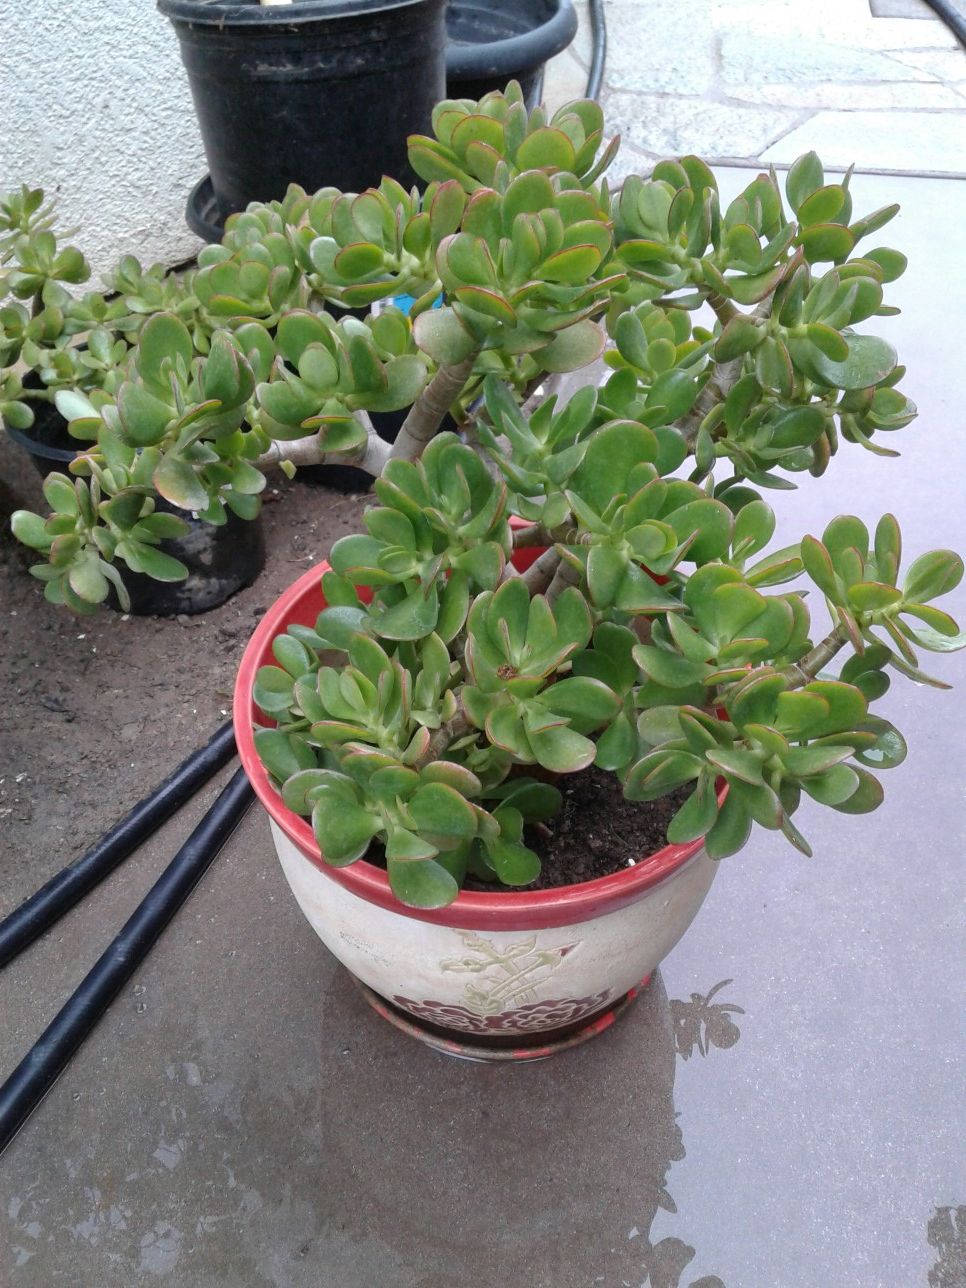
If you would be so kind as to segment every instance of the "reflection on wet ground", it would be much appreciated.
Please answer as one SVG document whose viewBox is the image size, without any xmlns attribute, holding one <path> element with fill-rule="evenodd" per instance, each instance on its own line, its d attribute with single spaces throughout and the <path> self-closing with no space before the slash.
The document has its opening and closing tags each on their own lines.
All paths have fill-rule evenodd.
<svg viewBox="0 0 966 1288">
<path fill-rule="evenodd" d="M 930 1245 L 937 1250 L 937 1259 L 928 1276 L 929 1288 L 966 1288 L 966 1206 L 952 1207 L 937 1207 L 928 1225 L 927 1238 Z"/>
<path fill-rule="evenodd" d="M 744 1014 L 743 1008 L 733 1003 L 719 1002 L 712 1004 L 712 1000 L 720 991 L 733 983 L 729 978 L 718 983 L 704 995 L 692 991 L 690 1000 L 670 999 L 668 1004 L 674 1035 L 676 1054 L 685 1061 L 697 1050 L 704 1057 L 714 1048 L 729 1049 L 740 1039 L 740 1030 L 731 1018 L 732 1014 Z M 654 1245 L 647 1236 L 644 1247 L 644 1264 L 648 1276 L 644 1282 L 654 1288 L 680 1288 L 683 1274 L 697 1250 L 676 1236 L 667 1236 Z M 687 1288 L 725 1288 L 723 1281 L 715 1274 L 691 1281 Z M 670 1213 L 677 1214 L 677 1206 L 666 1188 L 662 1187 L 658 1197 L 658 1206 Z M 683 1134 L 675 1123 L 679 1144 L 678 1148 L 671 1156 L 671 1162 L 682 1160 L 685 1155 Z"/>
<path fill-rule="evenodd" d="M 477 1283 L 518 1282 L 549 1287 L 625 1283 L 660 1288 L 725 1288 L 719 1277 L 686 1278 L 696 1248 L 677 1234 L 651 1242 L 652 1223 L 659 1210 L 678 1215 L 684 1233 L 688 1213 L 677 1213 L 670 1172 L 686 1151 L 673 1100 L 676 1057 L 733 1046 L 740 1034 L 731 1017 L 743 1009 L 719 998 L 727 980 L 688 1000 L 669 1000 L 659 974 L 611 1035 L 573 1053 L 571 1058 L 515 1069 L 462 1064 L 397 1042 L 381 1050 L 377 1059 L 359 1031 L 358 999 L 346 976 L 334 979 L 325 1010 L 326 1037 L 338 1045 L 344 1032 L 348 1053 L 327 1078 L 322 1095 L 323 1146 L 339 1178 L 338 1208 L 364 1224 L 411 1266 L 437 1262 L 450 1244 L 453 1260 L 480 1267 Z M 384 1152 L 359 1137 L 373 1104 L 384 1104 L 390 1099 L 377 1131 L 393 1138 L 394 1165 L 387 1168 Z M 451 1288 L 450 1281 L 432 1277 L 419 1288 Z M 401 1200 L 401 1195 L 419 1196 L 413 1204 Z"/>
<path fill-rule="evenodd" d="M 732 1014 L 744 1014 L 743 1008 L 733 1003 L 717 1002 L 712 1005 L 711 1000 L 719 991 L 733 983 L 730 978 L 719 982 L 705 996 L 692 991 L 689 1001 L 671 1000 L 669 1004 L 673 1023 L 677 1054 L 687 1061 L 696 1048 L 703 1057 L 713 1048 L 726 1049 L 734 1046 L 740 1036 L 740 1030 L 731 1018 Z"/>
</svg>

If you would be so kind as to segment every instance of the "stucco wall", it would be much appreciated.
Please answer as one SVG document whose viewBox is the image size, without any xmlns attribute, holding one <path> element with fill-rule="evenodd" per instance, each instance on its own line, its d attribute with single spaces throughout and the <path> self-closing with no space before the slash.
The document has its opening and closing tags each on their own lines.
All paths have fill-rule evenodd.
<svg viewBox="0 0 966 1288">
<path fill-rule="evenodd" d="M 57 193 L 63 223 L 81 227 L 74 240 L 90 258 L 95 277 L 125 253 L 131 252 L 144 262 L 174 263 L 194 254 L 201 245 L 184 223 L 184 204 L 190 188 L 207 169 L 174 29 L 149 0 L 0 0 L 0 191 L 26 183 Z"/>
</svg>

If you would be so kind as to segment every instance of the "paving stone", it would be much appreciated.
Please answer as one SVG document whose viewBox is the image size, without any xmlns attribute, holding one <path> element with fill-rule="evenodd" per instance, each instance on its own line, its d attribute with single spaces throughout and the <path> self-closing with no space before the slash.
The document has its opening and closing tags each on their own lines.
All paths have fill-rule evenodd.
<svg viewBox="0 0 966 1288">
<path fill-rule="evenodd" d="M 578 15 L 578 30 L 574 41 L 570 47 L 570 51 L 582 65 L 588 68 L 592 55 L 592 44 L 590 27 L 589 8 L 587 0 L 575 0 L 574 7 Z M 609 13 L 607 19 L 608 31 L 611 25 Z M 613 8 L 612 4 L 606 8 Z"/>
<path fill-rule="evenodd" d="M 706 93 L 714 85 L 716 56 L 711 0 L 654 0 L 645 6 L 638 3 L 611 4 L 607 7 L 608 49 L 605 79 L 611 88 L 643 92 L 664 92 L 687 95 Z"/>
<path fill-rule="evenodd" d="M 647 177 L 652 170 L 655 163 L 661 157 L 661 153 L 649 154 L 632 146 L 623 134 L 620 149 L 617 156 L 606 171 L 606 178 L 612 191 L 619 187 L 633 173 Z"/>
<path fill-rule="evenodd" d="M 770 33 L 796 36 L 809 41 L 821 39 L 840 46 L 851 46 L 858 51 L 929 48 L 958 50 L 959 46 L 953 35 L 937 17 L 929 22 L 908 19 L 872 18 L 865 0 L 810 0 L 806 6 L 799 0 L 714 0 L 714 21 L 717 29 L 723 33 L 751 23 L 758 37 L 763 38 Z"/>
<path fill-rule="evenodd" d="M 570 50 L 566 50 L 548 63 L 546 67 L 543 94 L 543 101 L 550 115 L 565 103 L 584 97 L 586 92 L 588 72 L 574 56 Z"/>
<path fill-rule="evenodd" d="M 764 161 L 790 162 L 808 149 L 815 149 L 828 165 L 847 165 L 854 161 L 858 167 L 935 174 L 966 174 L 966 135 L 961 114 L 946 113 L 884 112 L 865 111 L 845 112 L 822 111 L 784 136 L 761 155 Z"/>
<path fill-rule="evenodd" d="M 885 50 L 902 49 L 931 48 L 958 50 L 960 46 L 951 31 L 937 18 L 933 17 L 928 23 L 916 20 L 902 19 L 873 19 L 861 33 L 871 47 Z"/>
<path fill-rule="evenodd" d="M 617 92 L 606 95 L 604 103 L 610 124 L 635 146 L 654 156 L 677 155 L 694 152 L 707 159 L 757 157 L 764 149 L 801 121 L 801 111 L 738 105 L 664 95 Z"/>
<path fill-rule="evenodd" d="M 886 55 L 838 43 L 804 31 L 759 29 L 756 23 L 747 22 L 734 25 L 721 33 L 722 82 L 729 93 L 736 87 L 782 86 L 808 86 L 815 82 L 875 82 L 927 80 L 929 74 L 914 67 L 908 67 L 905 73 Z"/>
<path fill-rule="evenodd" d="M 938 79 L 948 83 L 966 83 L 966 50 L 943 50 L 921 49 L 890 51 L 889 56 L 904 65 L 914 67 L 925 71 Z"/>
<path fill-rule="evenodd" d="M 809 84 L 750 84 L 727 88 L 729 97 L 752 103 L 850 110 L 866 108 L 906 108 L 922 110 L 964 110 L 964 98 L 952 87 L 935 82 L 906 80 L 887 83 L 849 84 L 816 82 Z M 966 113 L 962 125 L 966 130 Z"/>
</svg>

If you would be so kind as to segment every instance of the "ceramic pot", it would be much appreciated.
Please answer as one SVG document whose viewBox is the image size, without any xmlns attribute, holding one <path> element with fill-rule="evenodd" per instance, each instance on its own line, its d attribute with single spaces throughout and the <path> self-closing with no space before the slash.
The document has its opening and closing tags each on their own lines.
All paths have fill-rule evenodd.
<svg viewBox="0 0 966 1288">
<path fill-rule="evenodd" d="M 688 930 L 718 870 L 699 841 L 665 847 L 623 871 L 574 886 L 538 891 L 461 892 L 452 905 L 436 910 L 412 909 L 394 898 L 385 870 L 363 860 L 339 869 L 325 864 L 308 821 L 286 810 L 255 750 L 252 729 L 267 722 L 253 704 L 252 689 L 257 668 L 273 662 L 272 641 L 292 623 L 313 624 L 324 603 L 319 582 L 328 565 L 323 563 L 300 577 L 264 615 L 242 658 L 234 699 L 234 717 L 239 755 L 255 791 L 269 815 L 272 835 L 285 876 L 305 916 L 328 948 L 360 982 L 388 1003 L 394 1013 L 447 1048 L 484 1057 L 487 1050 L 510 1052 L 522 1059 L 533 1047 L 547 1055 L 556 1045 L 572 1045 L 576 1031 L 592 1035 L 607 1025 L 601 1023 L 654 969 Z M 517 552 L 523 565 L 539 552 Z"/>
</svg>

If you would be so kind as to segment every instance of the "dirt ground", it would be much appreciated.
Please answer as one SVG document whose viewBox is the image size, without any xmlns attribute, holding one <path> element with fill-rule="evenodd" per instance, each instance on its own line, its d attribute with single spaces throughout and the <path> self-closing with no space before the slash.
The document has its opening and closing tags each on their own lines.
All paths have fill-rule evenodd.
<svg viewBox="0 0 966 1288">
<path fill-rule="evenodd" d="M 219 608 L 199 616 L 174 619 L 122 617 L 108 609 L 81 620 L 43 600 L 42 585 L 26 572 L 34 553 L 16 544 L 9 531 L 9 514 L 17 507 L 43 510 L 40 479 L 21 450 L 0 434 L 0 917 L 52 875 L 81 854 L 228 717 L 236 667 L 251 632 L 272 600 L 309 566 L 325 557 L 335 538 L 357 529 L 365 499 L 278 477 L 267 492 L 263 513 L 267 551 L 266 568 L 256 582 Z"/>
</svg>

